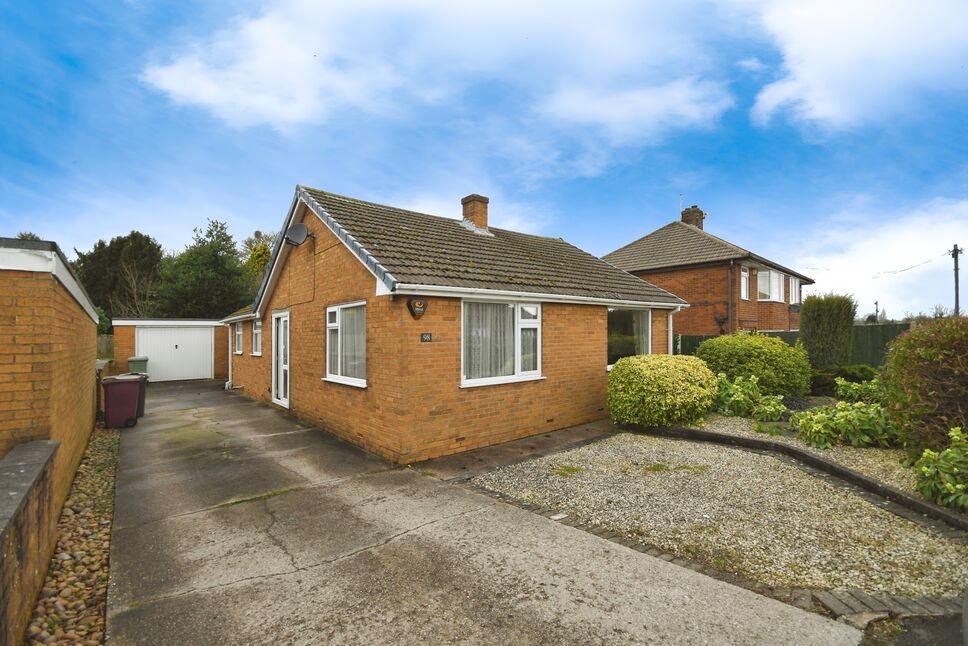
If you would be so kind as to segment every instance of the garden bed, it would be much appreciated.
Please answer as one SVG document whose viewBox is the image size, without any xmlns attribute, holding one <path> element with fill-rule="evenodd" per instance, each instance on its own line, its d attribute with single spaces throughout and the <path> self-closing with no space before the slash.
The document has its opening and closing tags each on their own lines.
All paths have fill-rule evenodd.
<svg viewBox="0 0 968 646">
<path fill-rule="evenodd" d="M 768 439 L 790 445 L 815 454 L 907 493 L 920 497 L 916 484 L 916 477 L 913 469 L 902 465 L 901 461 L 906 455 L 902 449 L 866 447 L 857 447 L 838 445 L 824 449 L 817 449 L 800 440 L 788 429 L 783 428 L 781 434 L 775 435 L 754 431 L 755 422 L 751 419 L 738 417 L 725 417 L 713 414 L 702 429 L 714 432 L 758 439 Z"/>
<path fill-rule="evenodd" d="M 590 445 L 492 471 L 474 479 L 474 484 L 527 503 L 536 504 L 567 513 L 586 523 L 596 524 L 687 559 L 737 573 L 772 588 L 858 589 L 875 594 L 943 596 L 961 593 L 968 581 L 968 546 L 881 509 L 848 491 L 826 483 L 772 457 L 722 446 L 622 433 Z"/>
<path fill-rule="evenodd" d="M 58 524 L 58 541 L 26 637 L 28 644 L 79 644 L 94 646 L 103 643 L 104 638 L 110 542 L 119 441 L 118 429 L 94 429 L 77 472 Z"/>
</svg>

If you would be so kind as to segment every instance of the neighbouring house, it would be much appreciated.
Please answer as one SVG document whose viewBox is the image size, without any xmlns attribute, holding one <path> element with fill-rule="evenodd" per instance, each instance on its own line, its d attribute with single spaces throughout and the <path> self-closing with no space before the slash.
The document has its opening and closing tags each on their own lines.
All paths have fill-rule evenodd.
<svg viewBox="0 0 968 646">
<path fill-rule="evenodd" d="M 252 398 L 280 407 L 366 449 L 397 462 L 408 463 L 596 420 L 606 416 L 607 365 L 628 354 L 671 352 L 673 313 L 687 305 L 681 298 L 618 269 L 558 238 L 524 234 L 488 226 L 488 198 L 473 194 L 462 199 L 464 220 L 439 217 L 367 202 L 298 186 L 255 304 L 223 319 L 232 326 L 229 386 Z"/>
<path fill-rule="evenodd" d="M 114 319 L 112 323 L 114 336 L 113 359 L 110 369 L 111 374 L 128 372 L 128 358 L 133 357 L 147 357 L 147 373 L 151 382 L 204 379 L 228 379 L 228 328 L 218 320 L 190 319 Z"/>
<path fill-rule="evenodd" d="M 96 384 L 95 376 L 98 314 L 56 243 L 0 238 L 0 591 L 0 644 L 20 643 L 56 542 L 58 519 L 94 424 Z"/>
<path fill-rule="evenodd" d="M 676 317 L 676 333 L 686 335 L 714 335 L 742 330 L 779 331 L 798 330 L 802 286 L 814 283 L 813 279 L 706 232 L 703 225 L 706 214 L 694 204 L 681 212 L 681 220 L 672 222 L 641 238 L 604 256 L 604 260 L 653 284 L 676 294 L 689 302 L 690 307 Z"/>
</svg>

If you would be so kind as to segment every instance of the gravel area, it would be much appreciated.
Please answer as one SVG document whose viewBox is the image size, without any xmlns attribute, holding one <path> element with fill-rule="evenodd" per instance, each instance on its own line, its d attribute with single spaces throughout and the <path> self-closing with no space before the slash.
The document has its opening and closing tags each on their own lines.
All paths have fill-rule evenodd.
<svg viewBox="0 0 968 646">
<path fill-rule="evenodd" d="M 717 445 L 621 433 L 590 445 L 498 469 L 474 478 L 473 483 L 516 499 L 568 513 L 586 523 L 603 526 L 682 557 L 744 575 L 751 580 L 776 588 L 859 589 L 872 593 L 906 595 L 960 595 L 968 581 L 968 547 L 882 509 L 849 492 L 830 485 L 772 457 Z"/>
<path fill-rule="evenodd" d="M 916 486 L 916 477 L 913 469 L 903 466 L 900 461 L 906 456 L 902 449 L 872 448 L 862 448 L 839 445 L 824 449 L 814 448 L 790 434 L 773 436 L 754 431 L 754 420 L 738 417 L 725 417 L 713 415 L 703 428 L 707 430 L 727 434 L 773 440 L 796 446 L 801 449 L 814 453 L 839 464 L 885 483 L 902 491 L 920 496 Z"/>
<path fill-rule="evenodd" d="M 58 524 L 58 541 L 26 637 L 27 644 L 80 644 L 94 646 L 103 643 L 104 636 L 110 540 L 114 503 L 114 487 L 119 446 L 119 430 L 97 428 L 93 432 L 78 469 Z"/>
</svg>

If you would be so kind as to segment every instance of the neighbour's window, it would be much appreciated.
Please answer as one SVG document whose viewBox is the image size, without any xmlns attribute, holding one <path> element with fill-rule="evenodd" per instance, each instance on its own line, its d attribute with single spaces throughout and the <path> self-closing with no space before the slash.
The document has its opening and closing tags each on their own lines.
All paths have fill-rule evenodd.
<svg viewBox="0 0 968 646">
<path fill-rule="evenodd" d="M 801 302 L 800 279 L 795 277 L 791 276 L 789 282 L 790 304 L 797 304 Z"/>
<path fill-rule="evenodd" d="M 252 338 L 252 349 L 251 354 L 256 355 L 261 355 L 262 343 L 262 321 L 253 321 Z"/>
<path fill-rule="evenodd" d="M 522 304 L 464 301 L 463 306 L 463 381 L 468 385 L 482 385 L 538 377 L 541 371 L 541 310 L 539 304 Z"/>
<path fill-rule="evenodd" d="M 243 324 L 240 322 L 235 324 L 235 347 L 234 349 L 236 354 L 241 354 L 243 351 Z"/>
<path fill-rule="evenodd" d="M 636 310 L 609 308 L 607 314 L 607 360 L 609 367 L 623 357 L 646 354 L 650 354 L 651 320 L 651 310 Z"/>
<path fill-rule="evenodd" d="M 741 266 L 741 299 L 745 300 L 749 300 L 749 268 L 745 266 Z"/>
<path fill-rule="evenodd" d="M 362 387 L 366 386 L 366 325 L 365 302 L 357 302 L 328 308 L 326 314 L 326 380 Z"/>
<path fill-rule="evenodd" d="M 763 301 L 773 301 L 784 302 L 784 277 L 782 273 L 770 270 L 760 270 L 757 278 L 758 286 L 758 300 Z"/>
</svg>

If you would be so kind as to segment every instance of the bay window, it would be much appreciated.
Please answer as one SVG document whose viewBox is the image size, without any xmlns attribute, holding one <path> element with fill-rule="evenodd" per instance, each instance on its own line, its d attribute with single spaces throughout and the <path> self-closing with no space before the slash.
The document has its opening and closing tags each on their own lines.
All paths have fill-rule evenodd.
<svg viewBox="0 0 968 646">
<path fill-rule="evenodd" d="M 365 302 L 361 301 L 327 308 L 326 317 L 326 375 L 325 380 L 360 387 L 366 387 L 366 325 Z"/>
<path fill-rule="evenodd" d="M 623 357 L 646 354 L 650 354 L 651 320 L 651 311 L 609 308 L 607 314 L 607 362 L 610 366 Z"/>
<path fill-rule="evenodd" d="M 790 304 L 797 304 L 801 303 L 801 288 L 800 279 L 795 277 L 791 276 L 789 280 Z"/>
<path fill-rule="evenodd" d="M 462 305 L 462 386 L 484 385 L 540 378 L 541 374 L 541 309 L 540 304 L 464 301 Z"/>
<path fill-rule="evenodd" d="M 262 321 L 253 321 L 252 336 L 252 342 L 251 355 L 256 356 L 261 356 L 262 352 Z"/>
<path fill-rule="evenodd" d="M 782 273 L 770 270 L 760 270 L 757 277 L 758 289 L 758 300 L 763 301 L 771 301 L 784 302 L 784 277 Z"/>
</svg>

